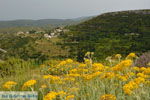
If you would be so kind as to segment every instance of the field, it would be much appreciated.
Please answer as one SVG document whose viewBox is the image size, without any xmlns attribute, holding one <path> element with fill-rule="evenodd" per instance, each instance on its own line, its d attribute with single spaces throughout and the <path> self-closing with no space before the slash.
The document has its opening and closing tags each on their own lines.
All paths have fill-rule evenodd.
<svg viewBox="0 0 150 100">
<path fill-rule="evenodd" d="M 138 67 L 134 66 L 134 60 L 138 58 L 137 57 L 135 53 L 131 53 L 126 57 L 122 57 L 122 55 L 118 54 L 117 54 L 112 57 L 107 57 L 105 61 L 100 62 L 94 61 L 92 58 L 93 52 L 86 52 L 84 62 L 78 62 L 72 59 L 68 59 L 60 61 L 58 60 L 53 60 L 45 61 L 43 64 L 39 65 L 30 66 L 34 64 L 29 63 L 25 63 L 22 65 L 27 66 L 29 66 L 21 70 L 17 69 L 22 72 L 19 73 L 18 70 L 15 75 L 11 75 L 7 77 L 1 77 L 0 80 L 4 80 L 0 82 L 0 90 L 11 91 L 38 91 L 39 95 L 39 100 L 95 100 L 149 100 L 150 98 L 150 67 Z"/>
<path fill-rule="evenodd" d="M 74 20 L 77 23 L 72 25 L 71 20 L 62 20 L 63 24 L 58 20 L 53 24 L 58 24 L 58 26 L 49 25 L 47 20 L 40 24 L 39 21 L 35 23 L 29 23 L 28 20 L 24 21 L 13 21 L 14 24 L 10 21 L 1 24 L 8 27 L 0 28 L 0 91 L 38 91 L 38 100 L 150 100 L 150 26 L 150 9 L 140 10 L 122 11 L 105 13 L 91 18 L 83 19 L 84 23 L 81 18 Z M 27 22 L 29 26 L 25 26 Z M 82 23 L 77 24 L 78 22 Z"/>
</svg>

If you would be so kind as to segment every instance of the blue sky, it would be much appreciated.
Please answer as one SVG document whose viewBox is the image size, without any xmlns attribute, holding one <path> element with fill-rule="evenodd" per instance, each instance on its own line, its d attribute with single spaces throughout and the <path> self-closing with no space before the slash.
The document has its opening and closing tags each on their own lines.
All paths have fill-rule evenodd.
<svg viewBox="0 0 150 100">
<path fill-rule="evenodd" d="M 0 20 L 6 20 L 25 19 L 63 19 L 80 17 L 85 16 L 99 15 L 99 14 L 107 12 L 125 10 L 144 9 L 150 9 L 150 0 L 0 0 Z"/>
</svg>

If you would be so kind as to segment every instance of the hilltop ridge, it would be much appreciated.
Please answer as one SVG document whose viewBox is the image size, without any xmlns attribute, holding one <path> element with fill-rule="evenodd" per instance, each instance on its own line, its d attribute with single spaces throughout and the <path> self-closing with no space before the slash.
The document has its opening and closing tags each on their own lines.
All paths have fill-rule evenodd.
<svg viewBox="0 0 150 100">
<path fill-rule="evenodd" d="M 125 11 L 111 12 L 102 14 L 84 22 L 77 25 L 71 26 L 69 27 L 70 31 L 70 32 L 64 35 L 69 36 L 65 40 L 67 45 L 69 45 L 69 46 L 76 51 L 70 50 L 70 54 L 71 53 L 75 55 L 77 54 L 79 59 L 83 58 L 84 54 L 88 51 L 90 51 L 95 52 L 95 56 L 99 57 L 104 58 L 110 55 L 118 53 L 124 54 L 124 55 L 130 52 L 134 52 L 141 53 L 150 50 L 150 9 L 145 9 L 147 10 L 133 10 Z M 76 46 L 72 47 L 70 43 L 77 43 Z"/>
<path fill-rule="evenodd" d="M 82 18 L 67 19 L 47 19 L 33 20 L 24 19 L 20 20 L 22 19 L 18 20 L 3 21 L 0 21 L 0 28 L 4 28 L 15 27 L 32 27 L 30 26 L 34 27 L 32 26 L 36 27 L 35 26 L 39 27 L 43 26 L 42 27 L 49 25 L 54 26 L 63 26 L 68 25 L 79 24 L 79 23 L 89 19 L 93 17 L 80 17 Z"/>
</svg>

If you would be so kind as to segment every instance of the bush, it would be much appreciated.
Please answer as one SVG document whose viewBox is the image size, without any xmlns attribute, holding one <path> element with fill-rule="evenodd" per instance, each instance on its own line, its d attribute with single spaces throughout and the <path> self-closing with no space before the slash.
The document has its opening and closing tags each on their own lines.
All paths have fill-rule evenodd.
<svg viewBox="0 0 150 100">
<path fill-rule="evenodd" d="M 0 76 L 5 77 L 3 76 L 18 74 L 16 73 L 21 73 L 27 69 L 29 69 L 29 67 L 31 67 L 33 62 L 29 61 L 25 61 L 21 59 L 17 58 L 9 58 L 9 59 L 5 61 L 1 61 L 0 64 Z"/>
<path fill-rule="evenodd" d="M 143 53 L 135 62 L 135 65 L 139 67 L 148 67 L 149 66 L 148 63 L 150 63 L 150 52 L 145 52 L 147 53 Z"/>
</svg>

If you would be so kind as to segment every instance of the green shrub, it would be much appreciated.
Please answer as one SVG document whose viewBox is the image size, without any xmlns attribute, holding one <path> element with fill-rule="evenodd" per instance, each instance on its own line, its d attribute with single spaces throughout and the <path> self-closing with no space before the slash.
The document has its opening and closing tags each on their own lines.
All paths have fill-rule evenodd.
<svg viewBox="0 0 150 100">
<path fill-rule="evenodd" d="M 34 62 L 32 61 L 25 61 L 21 59 L 17 58 L 9 58 L 9 59 L 5 61 L 1 61 L 0 64 L 0 76 L 3 77 L 8 75 L 12 75 L 22 73 L 22 72 L 27 70 L 28 69 L 32 67 Z"/>
</svg>

